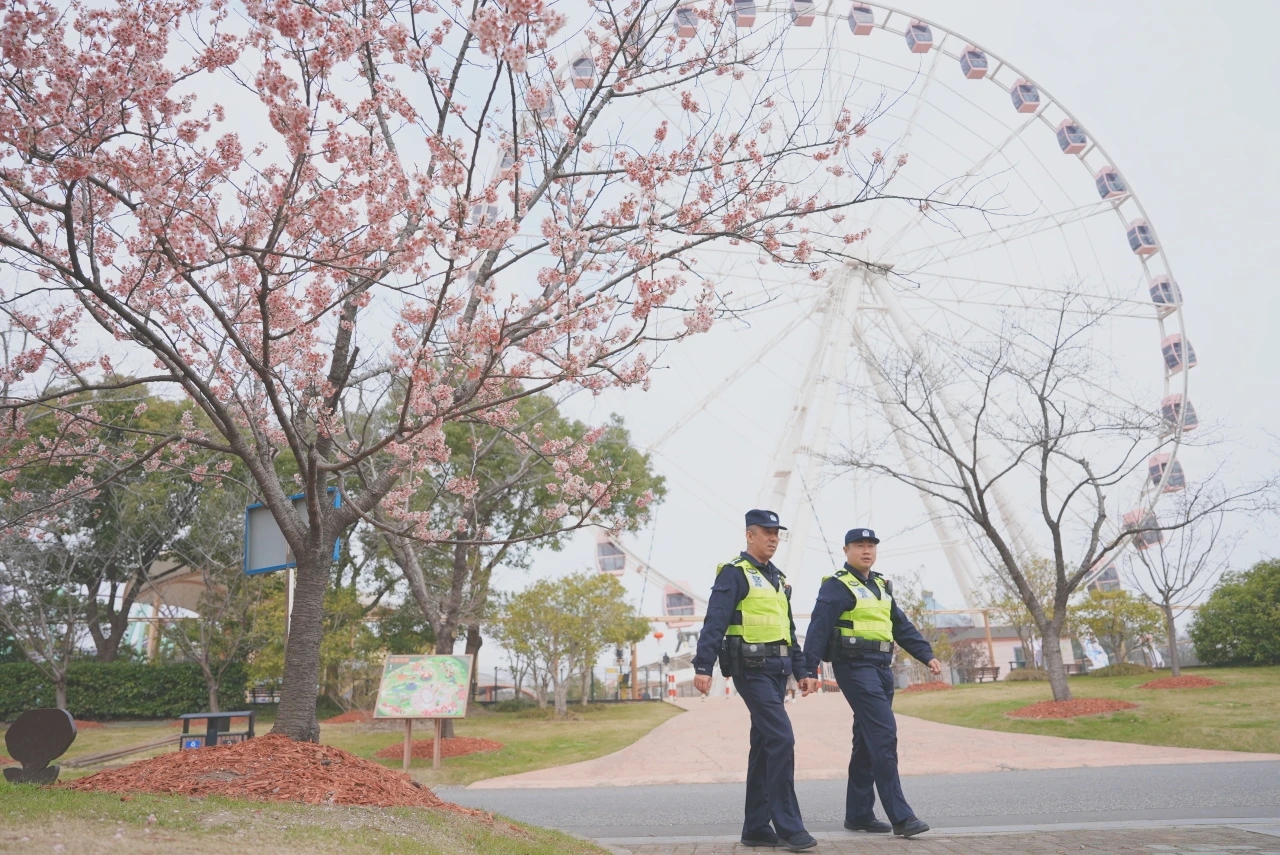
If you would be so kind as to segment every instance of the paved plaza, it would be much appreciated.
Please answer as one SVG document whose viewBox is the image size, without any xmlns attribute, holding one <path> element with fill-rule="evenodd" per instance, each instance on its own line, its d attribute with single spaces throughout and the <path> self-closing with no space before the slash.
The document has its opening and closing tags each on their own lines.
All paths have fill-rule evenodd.
<svg viewBox="0 0 1280 855">
<path fill-rule="evenodd" d="M 749 720 L 745 705 L 735 697 L 681 698 L 678 702 L 687 712 L 670 719 L 633 744 L 614 754 L 588 761 L 481 781 L 471 785 L 472 789 L 493 789 L 655 785 L 681 783 L 735 783 L 745 781 Z M 1177 764 L 1226 763 L 1280 759 L 1280 755 L 1165 747 L 987 731 L 943 724 L 898 715 L 900 772 L 908 776 L 1031 770 Z M 787 704 L 797 737 L 796 780 L 838 780 L 846 778 L 853 716 L 845 700 L 839 693 L 822 693 Z"/>
</svg>

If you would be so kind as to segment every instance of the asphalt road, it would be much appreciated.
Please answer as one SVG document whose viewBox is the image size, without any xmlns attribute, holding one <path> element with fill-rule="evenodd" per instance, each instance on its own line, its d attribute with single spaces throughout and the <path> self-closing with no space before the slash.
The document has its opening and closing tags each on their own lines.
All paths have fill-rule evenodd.
<svg viewBox="0 0 1280 855">
<path fill-rule="evenodd" d="M 904 777 L 904 792 L 917 814 L 936 828 L 1002 827 L 1073 823 L 1275 818 L 1280 823 L 1280 761 L 1096 768 Z M 737 834 L 741 829 L 743 784 L 693 784 L 665 786 L 487 790 L 447 789 L 440 796 L 458 804 L 486 809 L 518 819 L 592 838 L 685 837 Z M 839 831 L 843 822 L 844 781 L 800 781 L 795 787 L 809 831 Z"/>
</svg>

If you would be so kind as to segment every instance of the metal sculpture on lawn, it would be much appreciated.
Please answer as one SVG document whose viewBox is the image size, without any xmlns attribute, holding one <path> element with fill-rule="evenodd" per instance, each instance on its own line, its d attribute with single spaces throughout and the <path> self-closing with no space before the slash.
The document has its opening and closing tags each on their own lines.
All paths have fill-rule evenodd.
<svg viewBox="0 0 1280 855">
<path fill-rule="evenodd" d="M 5 743 L 8 754 L 23 765 L 19 768 L 4 768 L 5 779 L 11 783 L 50 784 L 56 782 L 61 767 L 48 764 L 64 754 L 74 741 L 77 734 L 76 724 L 69 712 L 58 708 L 31 709 L 20 715 L 6 732 Z"/>
</svg>

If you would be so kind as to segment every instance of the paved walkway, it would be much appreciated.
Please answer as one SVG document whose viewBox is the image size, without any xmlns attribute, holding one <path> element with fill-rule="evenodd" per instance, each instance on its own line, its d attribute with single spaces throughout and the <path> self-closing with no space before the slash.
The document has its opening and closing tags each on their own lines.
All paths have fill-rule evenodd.
<svg viewBox="0 0 1280 855">
<path fill-rule="evenodd" d="M 1280 855 L 1280 838 L 1231 827 L 1182 827 L 1154 829 L 1099 829 L 1002 833 L 996 834 L 938 834 L 931 832 L 910 840 L 867 834 L 818 835 L 820 842 L 814 853 L 837 853 L 841 855 L 957 855 L 961 853 L 983 853 L 987 855 L 1059 855 L 1066 853 L 1089 855 L 1117 855 L 1121 853 L 1148 855 L 1203 855 L 1207 853 L 1235 853 L 1239 855 Z M 777 852 L 786 850 L 764 850 L 747 848 L 729 840 L 638 842 L 608 842 L 609 849 L 620 855 L 736 855 L 743 853 Z"/>
<path fill-rule="evenodd" d="M 470 785 L 475 789 L 624 786 L 681 783 L 731 783 L 744 781 L 750 718 L 740 698 L 679 699 L 687 712 L 670 719 L 622 751 L 589 761 L 485 780 Z M 1115 766 L 1280 760 L 1280 755 L 1177 748 L 1008 733 L 958 727 L 898 715 L 900 772 L 913 775 Z M 852 715 L 846 702 L 839 693 L 824 693 L 797 700 L 787 706 L 797 735 L 796 780 L 836 780 L 847 776 L 848 751 L 830 749 L 835 735 L 851 735 Z"/>
</svg>

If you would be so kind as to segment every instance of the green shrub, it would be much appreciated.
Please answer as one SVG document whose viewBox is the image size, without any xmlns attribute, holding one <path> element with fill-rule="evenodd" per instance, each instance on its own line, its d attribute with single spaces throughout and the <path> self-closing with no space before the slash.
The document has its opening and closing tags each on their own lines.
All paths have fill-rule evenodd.
<svg viewBox="0 0 1280 855">
<path fill-rule="evenodd" d="M 493 704 L 488 708 L 494 712 L 505 713 L 520 712 L 531 709 L 536 708 L 536 702 L 530 699 L 521 697 L 515 699 L 500 701 Z"/>
<path fill-rule="evenodd" d="M 1155 673 L 1153 669 L 1147 666 L 1134 663 L 1123 662 L 1089 671 L 1089 676 L 1102 677 L 1133 676 Z"/>
<path fill-rule="evenodd" d="M 1009 671 L 1006 679 L 1011 682 L 1024 681 L 1049 681 L 1049 676 L 1046 670 L 1035 668 L 1020 668 Z"/>
<path fill-rule="evenodd" d="M 1246 572 L 1227 574 L 1198 613 L 1189 630 L 1198 657 L 1204 665 L 1280 665 L 1280 559 L 1259 562 Z"/>
<path fill-rule="evenodd" d="M 79 719 L 152 718 L 169 718 L 186 713 L 207 711 L 208 694 L 199 666 L 187 663 L 151 664 L 123 661 L 105 663 L 89 660 L 69 665 L 67 691 L 69 711 Z M 30 662 L 0 664 L 0 720 L 10 721 L 26 709 L 55 706 L 54 688 Z M 233 665 L 224 676 L 219 693 L 220 707 L 225 710 L 243 708 L 246 681 L 243 668 Z"/>
</svg>

